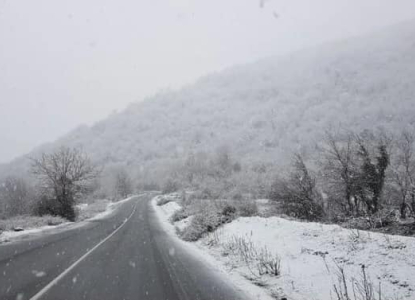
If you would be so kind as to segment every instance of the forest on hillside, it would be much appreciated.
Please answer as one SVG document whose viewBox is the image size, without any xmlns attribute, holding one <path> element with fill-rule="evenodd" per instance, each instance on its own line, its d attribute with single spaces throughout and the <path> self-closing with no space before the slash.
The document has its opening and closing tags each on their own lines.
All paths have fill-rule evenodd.
<svg viewBox="0 0 415 300">
<path fill-rule="evenodd" d="M 171 190 L 183 188 L 195 188 L 206 191 L 208 197 L 268 197 L 277 175 L 288 178 L 293 155 L 301 154 L 301 161 L 314 172 L 321 172 L 317 157 L 321 154 L 320 143 L 325 140 L 328 129 L 341 132 L 336 138 L 345 135 L 344 130 L 357 137 L 369 129 L 373 136 L 368 140 L 372 145 L 384 133 L 392 146 L 387 159 L 402 140 L 403 132 L 412 132 L 415 124 L 415 65 L 411 63 L 415 58 L 415 29 L 410 22 L 381 33 L 308 49 L 282 57 L 264 59 L 255 63 L 233 67 L 222 72 L 204 77 L 193 84 L 176 91 L 163 91 L 138 103 L 133 103 L 120 113 L 116 113 L 90 127 L 81 126 L 53 143 L 41 146 L 27 155 L 0 167 L 0 178 L 17 178 L 31 187 L 36 183 L 30 171 L 30 159 L 55 150 L 62 146 L 82 149 L 102 170 L 98 179 L 94 181 L 94 192 L 96 197 L 115 197 L 117 177 L 115 173 L 126 173 L 131 181 L 131 190 Z M 371 145 L 369 159 L 376 159 L 376 146 Z M 368 205 L 363 211 L 371 210 Z"/>
</svg>

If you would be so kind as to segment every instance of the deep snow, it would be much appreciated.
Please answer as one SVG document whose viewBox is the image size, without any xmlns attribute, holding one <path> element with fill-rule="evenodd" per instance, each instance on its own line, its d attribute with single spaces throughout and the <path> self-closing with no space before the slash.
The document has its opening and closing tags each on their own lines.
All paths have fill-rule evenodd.
<svg viewBox="0 0 415 300">
<path fill-rule="evenodd" d="M 245 290 L 262 285 L 267 294 L 277 297 L 285 296 L 289 299 L 306 300 L 326 300 L 337 299 L 334 293 L 333 285 L 338 284 L 339 267 L 343 267 L 349 284 L 353 278 L 360 282 L 362 277 L 362 265 L 364 265 L 376 291 L 381 283 L 383 299 L 415 299 L 415 238 L 389 235 L 371 232 L 346 229 L 336 225 L 328 225 L 317 223 L 300 222 L 276 217 L 243 217 L 225 225 L 196 243 L 199 250 L 212 257 L 223 266 L 233 280 L 241 284 L 241 278 L 245 279 Z M 247 241 L 252 242 L 259 249 L 266 249 L 281 258 L 281 276 L 275 277 L 264 275 L 260 279 L 253 277 L 252 266 L 247 266 L 246 262 L 231 255 L 226 250 L 226 246 L 234 237 L 242 237 Z M 152 203 L 158 214 L 160 219 L 171 234 L 175 234 L 174 226 L 170 224 L 168 219 L 177 210 L 181 208 L 175 201 L 159 207 L 154 204 L 158 198 L 154 198 Z M 173 224 L 182 228 L 185 221 Z"/>
</svg>

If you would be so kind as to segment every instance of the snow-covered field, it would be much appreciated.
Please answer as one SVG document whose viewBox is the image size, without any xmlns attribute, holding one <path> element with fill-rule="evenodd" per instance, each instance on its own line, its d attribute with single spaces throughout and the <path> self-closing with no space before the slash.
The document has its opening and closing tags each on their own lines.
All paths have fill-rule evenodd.
<svg viewBox="0 0 415 300">
<path fill-rule="evenodd" d="M 215 232 L 205 237 L 196 243 L 204 251 L 212 256 L 224 266 L 229 273 L 230 277 L 239 280 L 242 276 L 251 285 L 262 286 L 269 294 L 277 298 L 282 297 L 299 300 L 328 300 L 337 299 L 334 289 L 334 284 L 340 289 L 339 278 L 339 268 L 343 268 L 349 286 L 349 294 L 353 294 L 352 281 L 362 284 L 362 265 L 370 278 L 373 290 L 377 293 L 380 283 L 381 287 L 382 299 L 415 299 L 415 238 L 410 237 L 394 236 L 377 233 L 347 229 L 334 225 L 327 225 L 294 221 L 276 217 L 263 218 L 259 217 L 246 217 L 237 219 L 232 222 L 221 227 Z M 265 251 L 280 258 L 281 268 L 281 276 L 259 275 L 256 267 L 256 263 L 235 255 L 234 246 L 239 243 L 254 247 L 257 252 Z M 153 206 L 159 211 L 160 219 L 167 223 L 169 217 L 181 206 L 174 202 L 170 202 L 162 206 Z M 184 227 L 188 222 L 182 220 L 177 226 Z M 358 285 L 355 285 L 355 293 L 359 294 Z M 169 231 L 174 234 L 174 228 Z"/>
<path fill-rule="evenodd" d="M 79 216 L 78 221 L 74 223 L 65 221 L 65 222 L 55 225 L 34 226 L 36 224 L 31 224 L 30 220 L 26 222 L 28 226 L 24 226 L 23 231 L 18 231 L 18 232 L 10 230 L 0 232 L 0 243 L 11 242 L 48 233 L 52 233 L 71 228 L 75 226 L 82 226 L 85 222 L 104 218 L 111 214 L 117 207 L 126 201 L 130 200 L 132 198 L 128 198 L 117 202 L 112 202 L 105 200 L 96 201 L 94 204 L 87 204 L 85 203 L 77 205 L 76 208 L 78 210 Z M 50 216 L 46 216 L 43 218 L 51 218 Z"/>
</svg>

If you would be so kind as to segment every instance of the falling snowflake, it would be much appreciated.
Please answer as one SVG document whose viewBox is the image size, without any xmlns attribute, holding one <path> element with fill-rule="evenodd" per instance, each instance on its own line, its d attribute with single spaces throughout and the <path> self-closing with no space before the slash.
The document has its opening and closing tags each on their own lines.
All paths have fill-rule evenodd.
<svg viewBox="0 0 415 300">
<path fill-rule="evenodd" d="M 16 295 L 16 300 L 23 300 L 24 298 L 24 294 L 22 293 L 18 293 L 17 297 Z"/>
<path fill-rule="evenodd" d="M 44 277 L 46 274 L 46 272 L 42 271 L 32 270 L 32 275 L 33 273 L 36 277 L 41 278 L 39 277 Z"/>
<path fill-rule="evenodd" d="M 129 265 L 133 268 L 137 267 L 136 266 L 136 263 L 132 261 L 129 261 Z"/>
</svg>

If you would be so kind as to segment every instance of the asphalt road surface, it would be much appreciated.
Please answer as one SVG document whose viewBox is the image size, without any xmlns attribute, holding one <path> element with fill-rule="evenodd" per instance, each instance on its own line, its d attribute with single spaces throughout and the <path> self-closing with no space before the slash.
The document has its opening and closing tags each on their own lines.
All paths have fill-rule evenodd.
<svg viewBox="0 0 415 300">
<path fill-rule="evenodd" d="M 92 221 L 83 226 L 23 241 L 0 245 L 0 300 L 28 300 L 47 299 L 52 300 L 95 300 L 112 299 L 116 300 L 139 299 L 169 300 L 184 299 L 188 300 L 207 299 L 246 299 L 246 296 L 220 278 L 212 268 L 205 265 L 168 235 L 161 227 L 149 202 L 151 195 L 142 195 L 124 203 L 110 216 L 104 219 Z"/>
</svg>

